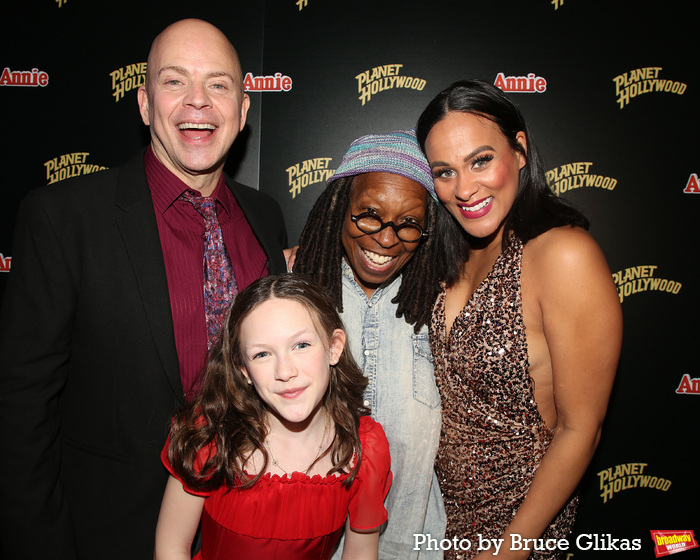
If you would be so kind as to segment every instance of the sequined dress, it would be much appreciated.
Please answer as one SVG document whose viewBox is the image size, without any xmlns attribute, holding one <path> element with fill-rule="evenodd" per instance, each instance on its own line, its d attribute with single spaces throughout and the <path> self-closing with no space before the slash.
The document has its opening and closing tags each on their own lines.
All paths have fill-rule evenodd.
<svg viewBox="0 0 700 560">
<path fill-rule="evenodd" d="M 530 376 L 521 300 L 521 265 L 523 244 L 513 237 L 511 243 L 498 257 L 490 273 L 479 286 L 455 320 L 448 340 L 445 325 L 445 290 L 440 294 L 435 305 L 430 331 L 431 346 L 435 361 L 435 372 L 443 406 L 443 421 L 440 445 L 435 465 L 447 513 L 447 539 L 469 539 L 472 544 L 470 551 L 447 550 L 444 558 L 461 559 L 472 558 L 478 552 L 479 534 L 484 538 L 499 538 L 517 511 L 527 492 L 535 472 L 553 437 L 553 431 L 544 424 L 534 400 L 534 388 Z M 542 538 L 566 538 L 570 534 L 578 503 L 576 496 L 561 510 Z M 532 553 L 532 559 L 558 558 L 556 553 L 542 554 Z"/>
</svg>

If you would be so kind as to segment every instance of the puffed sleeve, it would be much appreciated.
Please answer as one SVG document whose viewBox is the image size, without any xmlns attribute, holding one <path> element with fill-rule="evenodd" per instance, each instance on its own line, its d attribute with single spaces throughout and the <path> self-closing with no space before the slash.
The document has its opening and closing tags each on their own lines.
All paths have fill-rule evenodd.
<svg viewBox="0 0 700 560">
<path fill-rule="evenodd" d="M 182 483 L 185 491 L 196 496 L 207 497 L 212 494 L 212 491 L 195 490 L 189 487 L 174 470 L 168 458 L 168 452 L 170 444 L 170 434 L 161 453 L 161 461 L 172 476 Z M 213 443 L 203 448 L 197 454 L 194 466 L 200 473 L 204 464 L 212 455 L 216 453 L 216 449 Z"/>
<path fill-rule="evenodd" d="M 388 514 L 383 502 L 392 483 L 391 462 L 388 441 L 381 425 L 373 420 L 368 416 L 362 416 L 360 420 L 359 436 L 362 447 L 362 457 L 359 470 L 353 485 L 357 484 L 359 487 L 352 498 L 349 505 L 349 512 L 350 524 L 353 529 L 360 531 L 370 530 L 380 526 L 387 520 Z"/>
</svg>

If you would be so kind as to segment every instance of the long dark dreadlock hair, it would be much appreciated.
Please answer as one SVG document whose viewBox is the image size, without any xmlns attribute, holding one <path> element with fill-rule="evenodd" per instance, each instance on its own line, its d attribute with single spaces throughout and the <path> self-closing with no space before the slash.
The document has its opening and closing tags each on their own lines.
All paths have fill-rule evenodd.
<svg viewBox="0 0 700 560">
<path fill-rule="evenodd" d="M 355 176 L 343 177 L 331 182 L 314 204 L 300 237 L 299 246 L 293 271 L 306 274 L 314 278 L 328 293 L 340 313 L 343 309 L 342 298 L 342 261 L 344 254 L 341 235 L 348 211 Z M 434 302 L 440 290 L 439 281 L 445 277 L 445 271 L 454 260 L 455 254 L 445 247 L 446 230 L 455 228 L 453 221 L 445 209 L 428 196 L 425 229 L 429 234 L 428 239 L 421 244 L 410 261 L 401 269 L 402 281 L 398 294 L 391 302 L 398 304 L 395 316 L 404 318 L 408 324 L 414 324 L 414 332 L 418 333 L 422 326 L 429 323 Z"/>
</svg>

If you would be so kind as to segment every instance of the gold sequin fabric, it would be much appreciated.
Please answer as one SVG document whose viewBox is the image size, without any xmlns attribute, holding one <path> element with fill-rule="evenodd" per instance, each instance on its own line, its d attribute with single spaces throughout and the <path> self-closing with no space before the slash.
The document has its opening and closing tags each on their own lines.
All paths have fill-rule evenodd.
<svg viewBox="0 0 700 560">
<path fill-rule="evenodd" d="M 447 513 L 447 539 L 469 539 L 473 545 L 469 551 L 447 550 L 444 558 L 467 559 L 476 556 L 480 535 L 484 538 L 499 538 L 517 511 L 527 492 L 535 472 L 553 437 L 553 431 L 544 424 L 534 399 L 533 383 L 530 376 L 521 300 L 521 278 L 522 243 L 514 237 L 496 261 L 492 270 L 476 290 L 453 324 L 448 339 L 445 327 L 445 291 L 441 293 L 435 304 L 430 332 L 437 384 L 441 395 L 443 420 L 440 445 L 435 465 Z M 542 538 L 567 538 L 571 531 L 578 503 L 575 497 L 561 510 Z M 558 558 L 557 553 L 531 554 L 532 559 Z"/>
</svg>

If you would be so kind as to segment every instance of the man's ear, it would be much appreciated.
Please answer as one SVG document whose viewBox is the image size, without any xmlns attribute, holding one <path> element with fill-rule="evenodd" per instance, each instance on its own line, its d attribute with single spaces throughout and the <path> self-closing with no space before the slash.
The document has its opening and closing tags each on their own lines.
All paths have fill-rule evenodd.
<svg viewBox="0 0 700 560">
<path fill-rule="evenodd" d="M 137 97 L 139 108 L 143 123 L 147 126 L 150 126 L 149 103 L 148 96 L 144 86 L 140 86 L 137 92 Z"/>
</svg>

